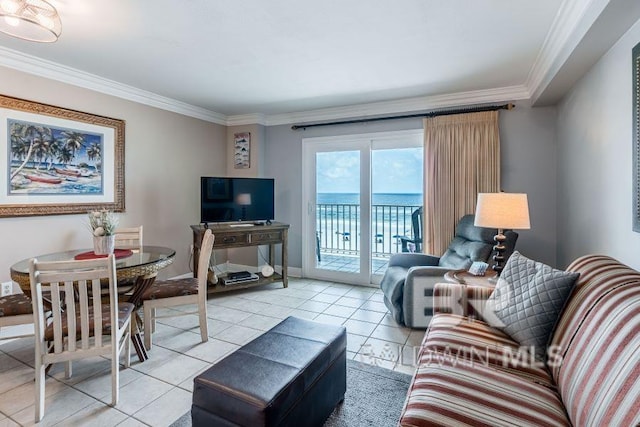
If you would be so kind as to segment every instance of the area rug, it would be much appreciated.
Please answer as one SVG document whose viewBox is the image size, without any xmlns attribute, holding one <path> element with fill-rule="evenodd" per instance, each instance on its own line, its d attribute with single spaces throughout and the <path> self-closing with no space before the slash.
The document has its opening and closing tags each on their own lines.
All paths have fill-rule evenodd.
<svg viewBox="0 0 640 427">
<path fill-rule="evenodd" d="M 356 361 L 347 360 L 347 389 L 344 403 L 337 407 L 326 422 L 323 427 L 362 427 L 366 426 L 385 427 L 391 427 L 396 426 L 399 419 L 411 379 L 410 375 L 397 372 Z M 188 412 L 170 426 L 172 427 L 191 427 L 191 414 Z"/>
</svg>

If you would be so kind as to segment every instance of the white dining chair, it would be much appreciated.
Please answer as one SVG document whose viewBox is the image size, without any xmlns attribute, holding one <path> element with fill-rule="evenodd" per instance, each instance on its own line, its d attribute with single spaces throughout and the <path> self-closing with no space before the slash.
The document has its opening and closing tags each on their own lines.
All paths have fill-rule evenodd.
<svg viewBox="0 0 640 427">
<path fill-rule="evenodd" d="M 135 308 L 131 303 L 119 303 L 116 291 L 116 280 L 115 259 L 112 253 L 106 258 L 79 261 L 41 262 L 32 258 L 29 263 L 31 295 L 33 305 L 35 340 L 35 422 L 40 422 L 44 416 L 45 394 L 45 370 L 47 365 L 60 362 L 66 362 L 65 370 L 67 377 L 72 377 L 72 360 L 105 355 L 111 355 L 112 403 L 115 407 L 119 397 L 119 358 L 123 351 L 125 358 L 125 368 L 130 366 L 130 341 L 131 314 Z M 101 281 L 108 282 L 109 293 L 108 304 L 103 304 L 101 297 Z M 46 311 L 51 311 L 50 316 L 45 317 Z M 43 297 L 44 292 L 48 293 L 46 301 Z"/>
<path fill-rule="evenodd" d="M 152 334 L 155 328 L 156 319 L 192 314 L 199 314 L 199 324 L 202 342 L 208 341 L 207 313 L 207 280 L 211 254 L 215 237 L 210 230 L 205 230 L 200 251 L 197 277 L 162 281 L 156 281 L 142 294 L 144 325 L 144 337 L 145 347 L 149 350 L 152 346 Z M 156 309 L 176 306 L 191 304 L 197 305 L 197 310 L 185 312 L 181 310 L 170 314 L 156 315 Z"/>
<path fill-rule="evenodd" d="M 114 233 L 115 237 L 115 248 L 120 249 L 139 250 L 143 245 L 143 225 L 137 227 L 123 228 L 117 228 Z"/>
</svg>

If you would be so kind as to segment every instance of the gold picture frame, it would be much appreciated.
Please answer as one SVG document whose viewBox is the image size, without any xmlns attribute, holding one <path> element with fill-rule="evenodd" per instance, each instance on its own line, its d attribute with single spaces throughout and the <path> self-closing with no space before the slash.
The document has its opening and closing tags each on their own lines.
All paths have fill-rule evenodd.
<svg viewBox="0 0 640 427">
<path fill-rule="evenodd" d="M 104 209 L 116 212 L 125 212 L 124 144 L 125 121 L 7 96 L 0 95 L 0 138 L 5 149 L 0 151 L 0 162 L 4 173 L 0 173 L 0 217 L 9 217 L 75 214 Z"/>
</svg>

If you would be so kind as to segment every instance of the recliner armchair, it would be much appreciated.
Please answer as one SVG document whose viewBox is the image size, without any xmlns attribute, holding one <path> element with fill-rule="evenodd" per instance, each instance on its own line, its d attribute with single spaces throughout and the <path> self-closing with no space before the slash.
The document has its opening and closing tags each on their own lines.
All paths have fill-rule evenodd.
<svg viewBox="0 0 640 427">
<path fill-rule="evenodd" d="M 442 282 L 446 271 L 468 269 L 474 261 L 489 262 L 492 254 L 496 229 L 484 228 L 474 226 L 474 215 L 466 215 L 461 218 L 456 227 L 456 233 L 446 252 L 440 257 L 416 253 L 397 253 L 390 258 L 389 265 L 380 284 L 384 297 L 385 304 L 396 322 L 414 328 L 426 328 L 432 316 L 432 302 L 433 290 L 435 283 Z M 512 231 L 505 231 L 506 240 L 504 244 L 506 248 L 504 255 L 506 261 L 514 249 L 519 234 Z"/>
</svg>

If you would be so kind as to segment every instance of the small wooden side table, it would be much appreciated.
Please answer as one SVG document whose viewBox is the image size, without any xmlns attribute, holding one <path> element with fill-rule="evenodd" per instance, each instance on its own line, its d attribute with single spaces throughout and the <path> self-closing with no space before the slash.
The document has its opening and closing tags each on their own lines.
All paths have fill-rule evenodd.
<svg viewBox="0 0 640 427">
<path fill-rule="evenodd" d="M 469 316 L 468 303 L 468 295 L 467 286 L 481 286 L 489 288 L 495 288 L 497 276 L 496 272 L 492 270 L 488 270 L 483 276 L 477 276 L 470 273 L 466 270 L 455 270 L 445 273 L 444 278 L 446 281 L 459 284 L 463 286 L 463 290 L 460 302 L 463 309 L 463 316 Z"/>
<path fill-rule="evenodd" d="M 452 271 L 449 271 L 443 276 L 448 282 L 474 286 L 495 287 L 497 274 L 494 270 L 489 270 L 482 276 L 473 275 L 466 270 L 456 270 Z"/>
</svg>

